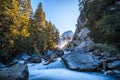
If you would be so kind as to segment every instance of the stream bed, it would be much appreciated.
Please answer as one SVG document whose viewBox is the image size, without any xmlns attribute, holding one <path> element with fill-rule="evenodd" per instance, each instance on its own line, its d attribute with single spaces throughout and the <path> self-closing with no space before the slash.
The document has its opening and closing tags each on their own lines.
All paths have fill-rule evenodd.
<svg viewBox="0 0 120 80">
<path fill-rule="evenodd" d="M 55 62 L 48 65 L 42 65 L 44 64 L 44 60 L 42 63 L 38 63 L 36 64 L 37 63 L 32 63 L 28 64 L 29 74 L 29 80 L 120 80 L 115 77 L 107 76 L 102 73 L 88 72 L 79 72 L 73 71 L 66 69 L 61 59 L 59 57 L 58 60 Z"/>
</svg>

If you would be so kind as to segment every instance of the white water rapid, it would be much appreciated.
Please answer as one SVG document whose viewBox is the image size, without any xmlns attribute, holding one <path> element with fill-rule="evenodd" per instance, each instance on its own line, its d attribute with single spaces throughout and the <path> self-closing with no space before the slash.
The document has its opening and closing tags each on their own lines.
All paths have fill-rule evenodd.
<svg viewBox="0 0 120 80">
<path fill-rule="evenodd" d="M 85 72 L 79 72 L 68 70 L 66 69 L 61 59 L 59 57 L 58 60 L 55 62 L 48 65 L 43 65 L 44 61 L 41 63 L 36 64 L 35 62 L 34 64 L 32 63 L 28 64 L 29 74 L 29 80 L 117 80 L 109 76 L 105 76 L 105 75 L 99 73 Z"/>
</svg>

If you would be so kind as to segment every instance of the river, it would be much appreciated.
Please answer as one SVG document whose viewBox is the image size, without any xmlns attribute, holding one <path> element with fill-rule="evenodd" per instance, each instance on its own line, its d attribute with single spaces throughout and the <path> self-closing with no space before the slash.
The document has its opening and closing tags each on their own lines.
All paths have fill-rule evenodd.
<svg viewBox="0 0 120 80">
<path fill-rule="evenodd" d="M 61 59 L 59 57 L 58 60 L 55 62 L 48 65 L 42 65 L 44 64 L 44 60 L 42 63 L 35 64 L 37 63 L 32 63 L 28 64 L 29 74 L 29 80 L 119 80 L 114 77 L 108 76 L 107 76 L 101 73 L 89 72 L 79 72 L 73 71 L 66 69 Z"/>
</svg>

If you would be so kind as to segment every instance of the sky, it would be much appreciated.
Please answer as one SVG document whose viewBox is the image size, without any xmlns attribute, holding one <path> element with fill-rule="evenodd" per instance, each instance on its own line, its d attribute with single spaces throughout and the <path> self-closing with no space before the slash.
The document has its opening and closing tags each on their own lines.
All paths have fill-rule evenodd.
<svg viewBox="0 0 120 80">
<path fill-rule="evenodd" d="M 79 9 L 78 4 L 78 0 L 31 0 L 32 7 L 34 12 L 36 11 L 34 10 L 36 10 L 39 3 L 41 2 L 43 7 L 43 9 L 46 15 L 46 19 L 47 21 L 51 21 L 58 29 L 60 33 L 60 35 L 64 32 L 69 30 L 73 30 L 71 31 L 75 32 L 77 21 L 78 15 L 79 17 L 79 12 L 78 7 Z"/>
</svg>

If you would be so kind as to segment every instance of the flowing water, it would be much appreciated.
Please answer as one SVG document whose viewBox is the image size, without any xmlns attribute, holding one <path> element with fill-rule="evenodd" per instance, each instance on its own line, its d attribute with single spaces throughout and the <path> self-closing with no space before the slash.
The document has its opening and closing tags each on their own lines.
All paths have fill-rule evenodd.
<svg viewBox="0 0 120 80">
<path fill-rule="evenodd" d="M 48 65 L 42 65 L 44 64 L 44 60 L 42 63 L 35 64 L 37 63 L 32 64 L 34 63 L 28 64 L 29 74 L 29 80 L 117 80 L 116 78 L 108 76 L 106 76 L 100 73 L 84 72 L 79 72 L 68 70 L 66 69 L 61 59 L 59 58 L 57 61 Z"/>
</svg>

